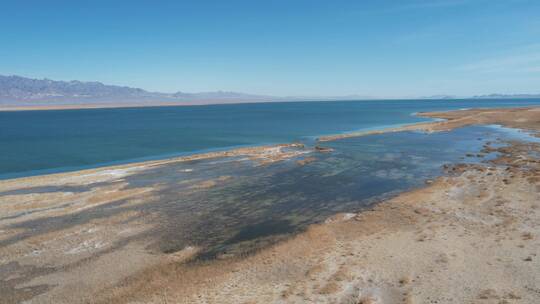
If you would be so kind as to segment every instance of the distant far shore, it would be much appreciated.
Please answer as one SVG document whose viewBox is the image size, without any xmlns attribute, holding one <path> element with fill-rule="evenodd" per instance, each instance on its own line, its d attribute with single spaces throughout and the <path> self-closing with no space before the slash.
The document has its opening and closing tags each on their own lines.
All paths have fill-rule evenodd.
<svg viewBox="0 0 540 304">
<path fill-rule="evenodd" d="M 341 101 L 367 101 L 372 99 L 276 99 L 277 100 L 230 100 L 226 101 L 204 100 L 182 102 L 167 102 L 145 103 L 98 103 L 76 104 L 59 104 L 37 105 L 4 105 L 0 104 L 0 112 L 15 111 L 57 110 L 93 109 L 112 108 L 127 108 L 150 107 L 162 107 L 185 106 L 225 105 L 230 104 L 279 103 L 302 102 L 318 102 Z M 383 101 L 398 100 L 400 99 L 373 99 Z"/>
<path fill-rule="evenodd" d="M 26 105 L 22 106 L 14 105 L 0 105 L 0 110 L 5 112 L 10 111 L 25 111 L 48 110 L 62 110 L 89 109 L 122 108 L 154 107 L 181 106 L 193 106 L 206 105 L 229 104 L 248 103 L 252 102 L 242 102 L 236 101 L 216 103 L 214 102 L 208 101 L 206 102 L 174 103 L 151 103 L 153 104 L 145 103 L 121 103 L 99 104 L 70 104 L 48 105 Z M 267 102 L 274 102 L 272 101 L 264 101 Z"/>
<path fill-rule="evenodd" d="M 265 103 L 278 103 L 301 102 L 314 102 L 337 101 L 361 101 L 356 99 L 346 100 L 315 99 L 311 100 L 308 99 L 304 100 L 299 99 L 297 100 L 292 99 L 290 100 L 272 100 L 258 101 L 240 100 L 220 101 L 218 102 L 209 100 L 191 101 L 182 103 L 178 102 L 168 102 L 146 103 L 99 103 L 77 104 L 60 104 L 38 105 L 0 105 L 0 112 L 17 111 L 55 110 L 95 109 L 118 108 L 128 108 L 151 107 L 163 107 L 186 106 L 224 105 L 229 104 L 242 104 Z"/>
<path fill-rule="evenodd" d="M 303 99 L 281 99 L 277 99 L 259 100 L 245 100 L 241 99 L 221 100 L 202 100 L 179 102 L 134 102 L 98 103 L 85 103 L 63 104 L 32 104 L 28 105 L 0 104 L 0 112 L 17 111 L 57 110 L 93 109 L 122 108 L 155 107 L 191 106 L 217 105 L 234 104 L 272 103 L 307 102 L 322 102 L 339 101 L 343 102 L 350 101 L 379 101 L 420 100 L 437 100 L 444 101 L 467 100 L 486 100 L 488 99 L 476 98 L 435 99 L 429 98 L 405 98 L 401 99 L 397 98 L 379 99 L 327 99 L 323 98 Z M 537 98 L 516 98 L 519 99 L 529 99 L 534 100 Z M 504 98 L 494 98 L 499 99 L 511 100 Z"/>
</svg>

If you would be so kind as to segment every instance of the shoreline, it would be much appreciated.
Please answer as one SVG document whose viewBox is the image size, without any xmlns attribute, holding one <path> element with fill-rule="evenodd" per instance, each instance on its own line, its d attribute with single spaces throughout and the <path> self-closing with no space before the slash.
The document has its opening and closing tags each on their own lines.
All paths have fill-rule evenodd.
<svg viewBox="0 0 540 304">
<path fill-rule="evenodd" d="M 252 160 L 257 161 L 263 164 L 275 161 L 279 161 L 297 154 L 293 151 L 289 152 L 283 152 L 282 149 L 289 148 L 297 148 L 302 149 L 305 145 L 298 143 L 290 143 L 286 144 L 279 144 L 269 145 L 251 146 L 222 150 L 200 153 L 190 154 L 183 156 L 168 157 L 152 160 L 129 162 L 119 164 L 94 167 L 83 169 L 77 169 L 73 170 L 17 177 L 12 178 L 0 179 L 0 186 L 13 182 L 17 183 L 32 182 L 33 180 L 52 179 L 56 178 L 60 179 L 67 178 L 71 176 L 81 176 L 100 173 L 105 173 L 109 171 L 117 171 L 122 170 L 127 171 L 134 170 L 138 170 L 150 167 L 182 162 L 211 159 L 243 156 L 248 157 Z"/>
<path fill-rule="evenodd" d="M 535 303 L 540 301 L 537 283 L 540 278 L 540 181 L 540 143 L 513 142 L 508 146 L 497 148 L 486 146 L 484 150 L 499 152 L 499 157 L 482 164 L 454 164 L 446 167 L 446 174 L 420 188 L 405 192 L 358 213 L 336 214 L 321 224 L 312 225 L 304 232 L 253 255 L 241 259 L 219 260 L 207 264 L 171 267 L 169 262 L 140 273 L 109 291 L 102 303 L 140 301 L 147 303 L 274 303 L 368 303 L 372 304 L 395 303 Z M 432 130 L 447 130 L 480 121 L 500 124 L 506 127 L 532 131 L 538 137 L 540 133 L 540 108 L 493 111 L 471 110 L 425 114 L 448 117 L 450 120 Z"/>
<path fill-rule="evenodd" d="M 63 174 L 92 173 L 101 170 L 128 169 L 131 167 L 140 167 L 160 165 L 170 163 L 209 159 L 216 158 L 221 158 L 241 156 L 249 156 L 255 159 L 264 157 L 265 154 L 272 150 L 286 148 L 300 148 L 304 145 L 297 143 L 285 143 L 283 144 L 273 144 L 251 145 L 240 146 L 228 148 L 221 148 L 209 149 L 191 152 L 180 153 L 174 156 L 169 155 L 144 157 L 130 160 L 124 160 L 85 166 L 83 167 L 71 167 L 74 169 L 68 169 L 69 167 L 46 169 L 41 169 L 17 173 L 8 173 L 3 175 L 20 175 L 22 176 L 8 177 L 4 178 L 0 174 L 0 181 L 19 180 L 30 178 L 35 178 L 54 175 L 58 176 Z"/>
<path fill-rule="evenodd" d="M 534 115 L 540 111 L 540 107 L 531 107 L 505 108 L 484 108 L 464 109 L 452 111 L 436 112 L 419 112 L 414 114 L 420 117 L 432 118 L 437 120 L 432 121 L 409 124 L 399 127 L 374 130 L 362 131 L 340 134 L 324 136 L 319 137 L 318 140 L 322 142 L 331 141 L 355 137 L 395 132 L 410 131 L 435 132 L 448 131 L 457 128 L 466 126 L 487 124 L 494 119 L 491 124 L 497 124 L 497 120 L 503 119 L 499 117 L 490 117 L 493 116 L 498 116 L 506 114 L 510 114 L 517 111 L 523 111 L 529 115 Z M 463 113 L 470 114 L 463 117 L 455 118 Z M 518 129 L 527 129 L 518 127 Z M 533 112 L 532 114 L 527 112 Z"/>
<path fill-rule="evenodd" d="M 168 107 L 178 107 L 201 106 L 244 104 L 271 103 L 305 102 L 318 102 L 316 101 L 302 100 L 286 101 L 278 100 L 274 101 L 271 100 L 267 101 L 227 101 L 219 103 L 211 101 L 202 101 L 179 103 L 181 102 L 168 102 L 146 103 L 106 103 L 102 104 L 98 103 L 90 104 L 69 104 L 47 105 L 28 105 L 24 106 L 12 105 L 0 105 L 0 112 L 31 111 L 63 110 L 73 110 L 96 109 L 111 109 L 134 108 Z M 348 99 L 343 101 L 349 101 Z"/>
<path fill-rule="evenodd" d="M 45 169 L 40 169 L 23 172 L 0 174 L 0 184 L 4 181 L 24 179 L 66 174 L 88 173 L 102 170 L 125 169 L 129 167 L 137 167 L 157 165 L 178 162 L 183 162 L 215 158 L 222 158 L 240 156 L 252 156 L 257 158 L 257 155 L 262 155 L 271 150 L 277 148 L 303 148 L 305 145 L 301 142 L 291 142 L 287 143 L 265 144 L 257 144 L 233 147 L 213 148 L 189 152 L 181 152 L 176 156 L 162 155 L 143 157 L 130 160 L 122 160 L 80 167 L 68 167 Z M 365 131 L 357 131 L 321 136 L 308 136 L 315 139 L 315 143 L 336 140 L 343 138 L 372 135 L 393 132 L 405 131 L 411 129 L 416 129 L 416 125 L 427 124 L 437 121 L 433 121 L 401 124 L 397 127 L 391 127 L 383 126 L 370 128 Z M 8 177 L 11 175 L 15 177 Z"/>
<path fill-rule="evenodd" d="M 65 174 L 80 174 L 93 173 L 100 170 L 126 169 L 130 167 L 140 167 L 187 161 L 240 156 L 249 156 L 257 158 L 257 155 L 262 156 L 267 151 L 277 148 L 282 148 L 287 147 L 292 148 L 305 146 L 301 143 L 292 142 L 267 145 L 250 145 L 243 147 L 236 147 L 211 150 L 207 152 L 201 151 L 197 151 L 182 153 L 178 156 L 162 156 L 146 157 L 150 160 L 124 160 L 116 161 L 117 164 L 101 164 L 89 165 L 84 168 L 80 168 L 74 167 L 73 170 L 60 168 L 42 169 L 30 171 L 18 173 L 7 173 L 5 178 L 0 176 L 0 184 L 5 181 L 16 180 L 23 181 L 29 178 L 35 178 L 49 176 L 59 176 Z M 497 112 L 513 112 L 510 110 L 523 110 L 540 111 L 540 107 L 531 107 L 509 108 L 487 108 L 465 109 L 453 111 L 437 112 L 423 112 L 413 113 L 417 116 L 434 119 L 432 121 L 404 124 L 393 127 L 385 127 L 385 126 L 370 128 L 367 130 L 361 130 L 330 135 L 316 136 L 310 136 L 315 139 L 315 143 L 321 143 L 355 137 L 407 131 L 438 132 L 475 124 L 483 124 L 475 117 L 468 117 L 465 119 L 449 121 L 443 113 L 452 112 L 468 111 Z M 9 175 L 15 175 L 15 177 L 9 177 Z"/>
<path fill-rule="evenodd" d="M 449 101 L 446 99 L 394 98 L 384 99 L 323 99 L 302 99 L 292 100 L 286 99 L 273 99 L 257 101 L 243 100 L 229 100 L 217 102 L 210 100 L 204 100 L 177 102 L 135 103 L 124 103 L 120 102 L 114 103 L 98 103 L 48 104 L 17 105 L 11 104 L 0 104 L 0 112 L 27 111 L 67 110 L 90 109 L 107 109 L 130 108 L 161 107 L 205 106 L 218 105 L 249 104 L 269 103 L 314 102 L 327 102 L 336 101 L 340 102 L 377 101 L 383 102 L 388 101 L 402 101 L 425 100 L 436 100 Z M 500 100 L 504 101 L 513 100 L 535 101 L 540 98 L 533 98 L 503 99 L 496 98 L 491 100 Z M 482 101 L 482 99 L 468 98 L 453 98 L 452 100 L 475 100 Z M 470 109 L 465 107 L 465 110 Z"/>
<path fill-rule="evenodd" d="M 404 192 L 359 213 L 336 214 L 321 224 L 310 225 L 307 230 L 249 256 L 218 259 L 208 263 L 185 264 L 200 250 L 195 246 L 173 253 L 151 253 L 147 251 L 148 243 L 136 242 L 96 257 L 92 253 L 106 245 L 98 239 L 113 241 L 116 237 L 151 231 L 155 228 L 152 219 L 143 213 L 129 212 L 104 219 L 94 219 L 71 228 L 47 232 L 15 245 L 0 246 L 0 265 L 14 258 L 15 269 L 37 262 L 49 267 L 57 256 L 63 256 L 60 273 L 23 275 L 13 281 L 13 287 L 38 286 L 55 282 L 59 286 L 37 297 L 35 301 L 118 303 L 140 302 L 151 303 L 198 303 L 203 300 L 209 303 L 311 302 L 330 303 L 423 303 L 435 299 L 442 303 L 453 302 L 443 300 L 453 296 L 460 303 L 477 299 L 503 299 L 519 297 L 529 302 L 539 299 L 522 287 L 491 279 L 484 288 L 469 269 L 479 269 L 490 278 L 500 279 L 502 266 L 509 264 L 519 270 L 521 281 L 533 286 L 540 278 L 539 261 L 533 253 L 540 250 L 538 241 L 540 217 L 540 175 L 535 170 L 540 162 L 530 151 L 540 152 L 540 144 L 514 144 L 510 147 L 484 147 L 488 151 L 497 152 L 502 155 L 489 163 L 478 165 L 452 165 L 446 168 L 446 174 L 429 182 L 423 187 Z M 140 170 L 187 160 L 183 157 L 161 160 L 0 181 L 0 192 L 8 193 L 0 211 L 10 221 L 11 211 L 39 222 L 78 215 L 81 210 L 112 204 L 118 200 L 132 199 L 131 207 L 152 195 L 153 188 L 129 188 L 125 178 Z M 535 108 L 471 110 L 422 114 L 448 120 L 428 123 L 434 128 L 427 128 L 423 122 L 420 131 L 437 132 L 474 124 L 496 123 L 512 128 L 540 131 L 540 107 Z M 194 160 L 226 156 L 245 156 L 261 165 L 294 157 L 306 152 L 294 143 L 217 152 L 187 159 Z M 227 182 L 231 177 L 222 176 L 212 180 L 195 183 L 193 189 L 205 189 Z M 27 226 L 16 226 L 14 231 L 0 229 L 0 244 Z M 489 259 L 489 266 L 484 261 L 501 242 L 506 244 L 502 253 Z M 75 189 L 70 192 L 48 192 L 47 187 L 59 187 L 65 184 Z M 32 295 L 31 288 L 14 295 L 13 304 Z M 42 194 L 16 192 L 25 187 L 44 190 Z M 462 288 L 461 281 L 465 281 L 473 288 L 467 292 L 451 293 Z M 111 269 L 127 269 L 125 273 L 116 272 L 104 280 L 103 274 Z M 79 194 L 77 188 L 86 185 L 97 188 Z M 78 284 L 90 285 L 88 290 L 72 291 Z M 66 216 L 61 209 L 65 201 L 69 202 Z M 61 250 L 50 257 L 41 252 Z M 448 251 L 448 244 L 454 244 L 458 250 Z M 81 257 L 89 262 L 80 264 L 77 259 Z M 459 275 L 461 280 L 447 281 Z"/>
<path fill-rule="evenodd" d="M 32 111 L 62 110 L 70 110 L 93 109 L 106 109 L 129 108 L 152 107 L 182 106 L 186 106 L 183 104 L 173 104 L 165 103 L 163 104 L 111 104 L 90 104 L 78 105 L 74 104 L 58 105 L 40 105 L 18 106 L 0 106 L 0 112 Z"/>
</svg>

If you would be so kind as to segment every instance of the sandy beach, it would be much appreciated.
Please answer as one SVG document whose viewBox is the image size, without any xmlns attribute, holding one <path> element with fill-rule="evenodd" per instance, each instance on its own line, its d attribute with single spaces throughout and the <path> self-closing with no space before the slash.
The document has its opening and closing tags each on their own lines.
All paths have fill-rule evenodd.
<svg viewBox="0 0 540 304">
<path fill-rule="evenodd" d="M 540 143 L 515 141 L 503 146 L 485 144 L 483 153 L 497 152 L 497 157 L 480 164 L 453 164 L 445 167 L 445 175 L 433 180 L 427 180 L 425 187 L 406 192 L 359 213 L 336 214 L 323 223 L 311 226 L 304 232 L 280 241 L 247 256 L 224 256 L 212 261 L 193 261 L 200 248 L 192 246 L 173 252 L 158 252 L 148 236 L 154 234 L 157 220 L 151 212 L 142 212 L 134 207 L 161 195 L 159 185 L 152 187 L 128 186 L 127 179 L 156 167 L 166 167 L 180 162 L 227 157 L 244 157 L 256 162 L 264 171 L 264 165 L 318 152 L 294 144 L 248 148 L 173 159 L 0 181 L 0 303 L 197 303 L 520 303 L 540 303 Z M 439 132 L 472 125 L 496 124 L 540 134 L 540 108 L 515 108 L 511 109 L 482 109 L 418 114 L 444 120 L 389 129 L 321 137 L 321 143 L 358 136 L 401 131 Z M 235 178 L 222 176 L 206 180 L 191 180 L 179 186 L 194 192 L 230 182 Z M 296 162 L 300 166 L 317 160 L 309 156 Z M 107 217 L 99 216 L 99 206 L 106 206 Z"/>
</svg>

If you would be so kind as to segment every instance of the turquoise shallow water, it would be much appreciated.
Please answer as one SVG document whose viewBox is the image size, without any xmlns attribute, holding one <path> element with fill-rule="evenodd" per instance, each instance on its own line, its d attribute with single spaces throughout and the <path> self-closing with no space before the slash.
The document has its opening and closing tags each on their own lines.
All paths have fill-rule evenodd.
<svg viewBox="0 0 540 304">
<path fill-rule="evenodd" d="M 99 221 L 125 212 L 136 211 L 141 215 L 128 220 L 149 218 L 155 228 L 139 235 L 129 236 L 130 240 L 151 240 L 150 249 L 162 252 L 175 252 L 189 246 L 201 247 L 200 258 L 212 258 L 225 254 L 241 255 L 252 252 L 304 230 L 308 225 L 320 222 L 338 212 L 358 212 L 403 191 L 423 186 L 426 179 L 432 179 L 443 174 L 443 165 L 457 163 L 481 163 L 496 157 L 497 153 L 481 153 L 487 142 L 492 146 L 504 146 L 508 140 L 535 140 L 535 138 L 504 128 L 489 126 L 472 126 L 445 132 L 428 133 L 416 132 L 389 133 L 344 139 L 324 144 L 334 149 L 332 153 L 311 152 L 294 158 L 264 166 L 241 157 L 177 162 L 151 167 L 113 182 L 96 182 L 83 185 L 54 185 L 31 187 L 0 192 L 0 196 L 9 195 L 53 193 L 57 191 L 79 193 L 97 190 L 112 183 L 122 182 L 124 190 L 138 188 L 154 189 L 151 195 L 116 200 L 82 209 L 76 212 L 52 217 L 39 217 L 11 225 L 11 229 L 23 232 L 0 240 L 0 248 L 30 237 L 79 226 L 95 220 Z M 216 180 L 215 186 L 207 188 L 192 188 L 201 181 Z M 314 161 L 301 166 L 296 160 L 311 156 Z M 9 217 L 0 217 L 0 221 L 26 215 L 25 211 Z M 125 246 L 127 241 L 120 241 L 113 246 Z"/>
<path fill-rule="evenodd" d="M 141 108 L 0 112 L 0 179 L 73 170 L 136 161 L 161 158 L 248 145 L 257 145 L 305 140 L 316 136 L 418 122 L 426 119 L 414 116 L 414 112 L 483 107 L 507 107 L 540 105 L 540 100 L 394 100 L 390 101 L 348 101 L 275 103 Z"/>
</svg>

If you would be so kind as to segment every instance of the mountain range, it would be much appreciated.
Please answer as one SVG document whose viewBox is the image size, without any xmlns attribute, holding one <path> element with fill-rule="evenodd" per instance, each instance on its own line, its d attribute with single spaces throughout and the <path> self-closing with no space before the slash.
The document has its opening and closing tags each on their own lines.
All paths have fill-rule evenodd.
<svg viewBox="0 0 540 304">
<path fill-rule="evenodd" d="M 540 94 L 490 94 L 486 95 L 481 95 L 475 96 L 472 98 L 479 99 L 515 99 L 540 98 Z"/>
<path fill-rule="evenodd" d="M 38 105 L 81 104 L 92 103 L 96 104 L 117 103 L 182 103 L 191 104 L 213 102 L 219 103 L 253 101 L 268 101 L 280 99 L 278 97 L 219 91 L 212 92 L 190 93 L 182 92 L 170 93 L 152 92 L 142 89 L 123 86 L 107 85 L 99 82 L 65 81 L 56 81 L 48 79 L 34 79 L 17 76 L 0 76 L 0 104 L 7 105 Z"/>
<path fill-rule="evenodd" d="M 248 94 L 244 93 L 219 91 L 194 93 L 179 92 L 173 93 L 151 92 L 143 89 L 124 86 L 108 85 L 99 82 L 65 81 L 56 81 L 48 79 L 35 79 L 18 76 L 0 76 L 0 106 L 42 106 L 65 105 L 93 105 L 142 104 L 146 105 L 159 104 L 212 104 L 250 102 L 277 101 L 322 100 L 345 100 L 378 99 L 368 96 L 355 95 L 318 97 L 306 96 L 290 96 L 284 97 Z M 521 94 L 512 95 L 492 94 L 471 97 L 480 99 L 507 98 L 540 98 L 540 94 L 533 95 Z M 438 95 L 426 98 L 435 99 L 443 99 L 452 98 L 454 96 Z"/>
</svg>

